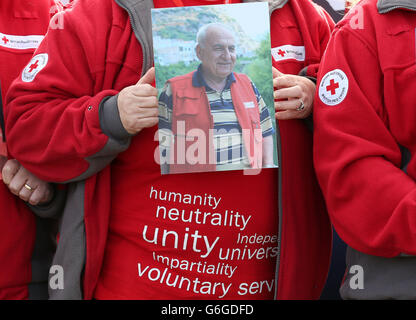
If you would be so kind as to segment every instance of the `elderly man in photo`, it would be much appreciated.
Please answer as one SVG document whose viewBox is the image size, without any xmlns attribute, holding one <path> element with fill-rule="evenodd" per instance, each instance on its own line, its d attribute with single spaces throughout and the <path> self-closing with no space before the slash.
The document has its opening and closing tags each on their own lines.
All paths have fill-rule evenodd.
<svg viewBox="0 0 416 320">
<path fill-rule="evenodd" d="M 162 168 L 163 173 L 171 173 L 259 168 L 273 166 L 273 135 L 274 131 L 269 111 L 257 88 L 246 75 L 233 72 L 236 61 L 236 39 L 232 30 L 228 27 L 219 23 L 211 23 L 201 27 L 197 34 L 196 54 L 201 63 L 197 70 L 185 75 L 179 76 L 168 80 L 159 98 L 159 107 L 160 129 L 171 134 L 171 136 L 161 135 L 161 144 Z M 193 147 L 200 142 L 200 148 Z M 182 156 L 186 151 L 186 159 Z"/>
</svg>

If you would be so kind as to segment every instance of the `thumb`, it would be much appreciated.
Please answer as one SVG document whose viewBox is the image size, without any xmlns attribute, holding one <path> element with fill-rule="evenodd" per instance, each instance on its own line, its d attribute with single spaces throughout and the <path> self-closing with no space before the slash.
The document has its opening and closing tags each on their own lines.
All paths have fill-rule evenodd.
<svg viewBox="0 0 416 320">
<path fill-rule="evenodd" d="M 148 84 L 152 85 L 154 83 L 155 79 L 155 68 L 153 67 L 146 72 L 144 76 L 140 78 L 140 79 L 137 83 L 137 85 L 144 84 Z"/>
<path fill-rule="evenodd" d="M 285 75 L 277 69 L 278 68 L 272 67 L 273 77 L 274 78 L 279 77 Z"/>
</svg>

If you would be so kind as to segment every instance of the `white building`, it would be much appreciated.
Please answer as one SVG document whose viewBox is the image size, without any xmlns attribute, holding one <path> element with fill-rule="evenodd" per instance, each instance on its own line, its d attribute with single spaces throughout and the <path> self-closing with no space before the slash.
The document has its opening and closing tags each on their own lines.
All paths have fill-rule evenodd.
<svg viewBox="0 0 416 320">
<path fill-rule="evenodd" d="M 183 61 L 186 65 L 192 62 L 198 60 L 195 51 L 196 41 L 187 41 L 175 39 L 166 39 L 156 36 L 154 39 L 154 46 L 156 49 L 156 56 L 157 62 L 161 65 L 168 65 L 177 63 Z"/>
</svg>

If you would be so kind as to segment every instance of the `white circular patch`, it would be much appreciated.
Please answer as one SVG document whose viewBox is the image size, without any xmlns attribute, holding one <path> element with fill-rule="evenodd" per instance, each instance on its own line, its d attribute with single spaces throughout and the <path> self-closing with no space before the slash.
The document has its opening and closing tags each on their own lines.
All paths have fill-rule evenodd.
<svg viewBox="0 0 416 320">
<path fill-rule="evenodd" d="M 32 82 L 35 78 L 38 73 L 47 65 L 48 59 L 48 54 L 44 53 L 43 53 L 35 56 L 34 56 L 25 68 L 22 73 L 22 81 L 25 82 Z"/>
<path fill-rule="evenodd" d="M 337 105 L 343 101 L 348 93 L 349 83 L 348 79 L 346 75 L 343 71 L 339 69 L 335 69 L 335 70 L 328 72 L 322 79 L 319 86 L 319 96 L 321 101 L 326 105 L 333 106 Z"/>
</svg>

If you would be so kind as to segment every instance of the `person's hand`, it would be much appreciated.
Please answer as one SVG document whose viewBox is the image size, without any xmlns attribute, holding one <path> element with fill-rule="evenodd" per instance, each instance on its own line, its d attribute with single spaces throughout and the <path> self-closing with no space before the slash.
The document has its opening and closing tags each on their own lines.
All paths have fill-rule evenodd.
<svg viewBox="0 0 416 320">
<path fill-rule="evenodd" d="M 32 205 L 38 205 L 47 203 L 53 198 L 53 189 L 50 184 L 38 178 L 27 170 L 16 160 L 12 159 L 7 161 L 2 168 L 2 175 L 3 181 L 8 187 L 10 191 L 24 201 L 28 202 Z"/>
<path fill-rule="evenodd" d="M 155 70 L 153 66 L 138 82 L 137 84 L 125 88 L 119 93 L 117 101 L 121 121 L 123 126 L 128 133 L 133 135 L 139 133 L 143 128 L 152 127 L 158 123 L 158 101 L 157 97 L 158 93 L 157 89 L 151 85 L 155 79 Z"/>
<path fill-rule="evenodd" d="M 273 84 L 275 88 L 274 94 L 274 98 L 279 101 L 275 101 L 275 115 L 277 120 L 299 119 L 307 118 L 311 114 L 313 105 L 314 95 L 315 97 L 316 86 L 312 81 L 305 77 L 294 75 L 284 74 L 275 68 L 273 66 Z"/>
</svg>

